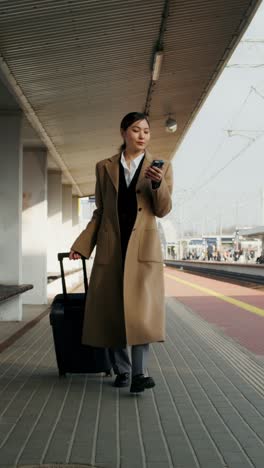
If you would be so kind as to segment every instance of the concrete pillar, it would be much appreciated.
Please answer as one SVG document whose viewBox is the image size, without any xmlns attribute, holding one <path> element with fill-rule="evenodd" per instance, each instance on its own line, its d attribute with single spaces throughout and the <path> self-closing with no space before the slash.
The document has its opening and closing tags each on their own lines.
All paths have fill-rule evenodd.
<svg viewBox="0 0 264 468">
<path fill-rule="evenodd" d="M 59 263 L 57 259 L 57 253 L 63 250 L 62 221 L 62 188 L 61 171 L 53 170 L 48 171 L 48 225 L 47 246 L 48 244 L 47 253 L 47 267 L 48 275 L 57 274 L 59 273 Z"/>
<path fill-rule="evenodd" d="M 73 217 L 72 194 L 72 185 L 62 185 L 62 212 L 63 234 L 64 232 L 63 239 L 64 244 L 63 251 L 68 252 L 72 243 L 73 233 Z M 75 262 L 65 261 L 65 267 L 69 270 L 76 268 L 76 264 L 75 266 L 74 263 Z"/>
<path fill-rule="evenodd" d="M 72 236 L 72 186 L 70 185 L 63 185 L 62 188 L 62 220 L 64 236 L 63 237 L 64 245 L 63 249 L 64 251 L 68 251 Z"/>
<path fill-rule="evenodd" d="M 77 196 L 73 196 L 72 199 L 72 226 L 75 227 L 79 225 L 79 197 Z"/>
<path fill-rule="evenodd" d="M 72 235 L 70 241 L 69 248 L 73 243 L 80 233 L 82 229 L 81 228 L 79 213 L 79 197 L 77 196 L 73 196 L 72 199 Z"/>
<path fill-rule="evenodd" d="M 0 283 L 13 284 L 21 284 L 22 276 L 22 225 L 21 221 L 22 207 L 22 157 L 21 128 L 22 113 L 20 111 L 0 112 L 0 259 Z M 22 316 L 22 305 L 21 294 L 13 299 L 8 300 L 0 305 L 0 320 L 21 320 Z"/>
<path fill-rule="evenodd" d="M 22 253 L 23 257 L 22 264 L 22 271 L 23 283 L 29 283 L 34 285 L 34 288 L 23 295 L 23 303 L 28 304 L 47 304 L 47 154 L 45 149 L 33 149 L 31 150 L 24 150 L 23 157 L 23 202 L 22 225 Z"/>
<path fill-rule="evenodd" d="M 70 185 L 63 185 L 62 188 L 62 221 L 64 225 L 68 225 L 68 223 L 71 228 L 72 226 L 72 186 Z"/>
</svg>

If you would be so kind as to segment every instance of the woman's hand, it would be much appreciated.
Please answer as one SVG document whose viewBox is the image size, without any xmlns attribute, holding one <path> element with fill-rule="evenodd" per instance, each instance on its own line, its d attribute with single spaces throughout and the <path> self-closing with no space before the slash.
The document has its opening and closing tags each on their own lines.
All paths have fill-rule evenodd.
<svg viewBox="0 0 264 468">
<path fill-rule="evenodd" d="M 81 259 L 81 255 L 76 252 L 72 250 L 71 250 L 69 255 L 69 259 L 72 260 L 74 260 Z"/>
<path fill-rule="evenodd" d="M 153 166 L 149 166 L 145 171 L 145 176 L 146 178 L 151 180 L 151 181 L 159 183 L 162 181 L 163 175 L 163 170 L 160 168 Z"/>
</svg>

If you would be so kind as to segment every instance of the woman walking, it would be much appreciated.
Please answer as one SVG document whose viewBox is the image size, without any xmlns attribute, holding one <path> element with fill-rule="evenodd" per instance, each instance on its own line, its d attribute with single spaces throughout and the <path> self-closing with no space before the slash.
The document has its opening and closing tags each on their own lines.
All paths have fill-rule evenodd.
<svg viewBox="0 0 264 468">
<path fill-rule="evenodd" d="M 144 375 L 150 342 L 163 342 L 165 337 L 164 285 L 163 280 L 163 261 L 159 236 L 155 217 L 163 217 L 171 210 L 172 170 L 170 161 L 164 161 L 163 169 L 151 166 L 153 159 L 146 149 L 150 139 L 150 128 L 147 116 L 137 112 L 126 114 L 121 123 L 121 135 L 124 142 L 119 153 L 96 164 L 96 208 L 90 221 L 71 247 L 70 259 L 76 259 L 82 256 L 89 258 L 96 244 L 96 253 L 92 270 L 87 298 L 83 329 L 83 344 L 109 348 L 111 361 L 116 375 L 114 386 L 119 387 L 129 386 L 132 366 L 132 377 L 130 389 L 131 393 L 138 393 L 155 386 L 154 380 Z M 128 354 L 128 346 L 131 346 L 131 361 Z"/>
</svg>

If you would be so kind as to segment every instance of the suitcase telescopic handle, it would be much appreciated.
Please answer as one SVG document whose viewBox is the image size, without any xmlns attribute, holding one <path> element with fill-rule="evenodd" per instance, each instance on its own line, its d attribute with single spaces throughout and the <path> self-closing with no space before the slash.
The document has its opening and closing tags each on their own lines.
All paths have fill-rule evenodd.
<svg viewBox="0 0 264 468">
<path fill-rule="evenodd" d="M 60 268 L 61 274 L 62 284 L 63 294 L 66 301 L 67 299 L 67 293 L 65 277 L 64 269 L 63 264 L 63 259 L 65 258 L 69 258 L 70 252 L 65 252 L 61 253 L 58 253 L 58 259 L 60 263 Z M 88 290 L 88 281 L 86 268 L 85 257 L 81 256 L 83 272 L 83 276 L 85 291 L 86 294 Z"/>
</svg>

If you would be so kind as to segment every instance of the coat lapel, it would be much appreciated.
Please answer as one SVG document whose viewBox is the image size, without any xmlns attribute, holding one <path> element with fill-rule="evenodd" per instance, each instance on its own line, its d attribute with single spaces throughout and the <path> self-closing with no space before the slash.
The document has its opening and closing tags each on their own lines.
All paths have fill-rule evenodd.
<svg viewBox="0 0 264 468">
<path fill-rule="evenodd" d="M 116 155 L 110 158 L 109 159 L 107 165 L 106 163 L 106 168 L 109 176 L 116 190 L 117 191 L 118 191 L 119 181 L 119 166 L 120 154 L 116 154 Z"/>
<path fill-rule="evenodd" d="M 106 168 L 109 176 L 116 190 L 117 191 L 118 191 L 119 181 L 119 166 L 120 154 L 116 154 L 107 161 Z M 153 159 L 151 155 L 147 150 L 145 153 L 145 157 L 141 168 L 136 187 L 137 187 L 142 184 L 146 180 L 144 175 L 145 173 L 146 168 L 150 165 Z"/>
</svg>

